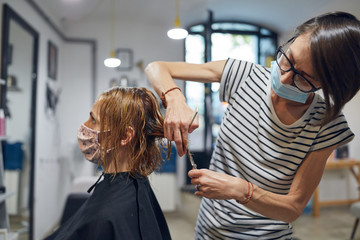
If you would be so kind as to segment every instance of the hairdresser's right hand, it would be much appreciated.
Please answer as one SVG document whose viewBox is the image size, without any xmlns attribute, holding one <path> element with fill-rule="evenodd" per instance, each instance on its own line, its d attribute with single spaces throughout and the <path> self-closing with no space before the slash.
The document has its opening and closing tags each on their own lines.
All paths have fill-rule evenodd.
<svg viewBox="0 0 360 240">
<path fill-rule="evenodd" d="M 177 151 L 179 156 L 183 156 L 186 152 L 186 147 L 187 143 L 188 133 L 192 133 L 195 129 L 199 127 L 199 121 L 197 115 L 191 126 L 189 126 L 193 116 L 194 110 L 187 105 L 186 100 L 184 96 L 180 91 L 176 90 L 177 91 L 172 91 L 167 94 L 166 95 L 167 108 L 166 110 L 164 124 L 164 134 L 166 138 L 170 141 L 174 141 L 176 145 Z"/>
</svg>

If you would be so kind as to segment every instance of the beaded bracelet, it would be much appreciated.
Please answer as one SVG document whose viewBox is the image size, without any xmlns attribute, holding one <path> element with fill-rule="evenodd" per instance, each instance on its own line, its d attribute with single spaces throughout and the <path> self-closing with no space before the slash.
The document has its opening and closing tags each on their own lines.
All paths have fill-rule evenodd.
<svg viewBox="0 0 360 240">
<path fill-rule="evenodd" d="M 160 98 L 161 98 L 162 104 L 165 109 L 167 108 L 167 103 L 165 97 L 165 95 L 171 91 L 176 90 L 176 89 L 180 90 L 181 93 L 181 89 L 179 87 L 175 87 L 173 88 L 172 88 L 168 90 L 164 93 L 163 91 L 162 94 Z"/>
</svg>

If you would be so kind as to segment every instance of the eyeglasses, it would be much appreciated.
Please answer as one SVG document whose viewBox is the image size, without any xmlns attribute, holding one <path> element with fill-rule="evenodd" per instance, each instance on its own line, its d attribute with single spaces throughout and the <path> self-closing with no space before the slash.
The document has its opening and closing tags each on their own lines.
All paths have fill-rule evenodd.
<svg viewBox="0 0 360 240">
<path fill-rule="evenodd" d="M 317 91 L 320 88 L 317 88 L 302 74 L 297 70 L 296 70 L 291 62 L 285 53 L 288 49 L 288 46 L 295 40 L 295 36 L 286 43 L 278 48 L 276 52 L 276 62 L 281 70 L 281 71 L 286 72 L 293 71 L 292 84 L 290 85 L 294 86 L 303 92 L 308 93 Z"/>
</svg>

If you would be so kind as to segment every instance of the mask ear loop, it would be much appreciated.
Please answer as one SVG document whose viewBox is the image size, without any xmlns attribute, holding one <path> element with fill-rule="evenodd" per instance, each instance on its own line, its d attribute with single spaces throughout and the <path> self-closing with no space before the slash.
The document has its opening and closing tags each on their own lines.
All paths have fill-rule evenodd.
<svg viewBox="0 0 360 240">
<path fill-rule="evenodd" d="M 96 132 L 96 142 L 100 147 L 99 138 L 99 132 Z"/>
</svg>

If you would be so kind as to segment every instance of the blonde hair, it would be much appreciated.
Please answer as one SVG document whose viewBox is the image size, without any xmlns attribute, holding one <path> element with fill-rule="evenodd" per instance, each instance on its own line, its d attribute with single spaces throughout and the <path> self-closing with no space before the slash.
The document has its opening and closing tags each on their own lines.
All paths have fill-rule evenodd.
<svg viewBox="0 0 360 240">
<path fill-rule="evenodd" d="M 101 163 L 102 167 L 106 169 L 110 164 L 114 164 L 115 172 L 117 172 L 120 159 L 116 159 L 118 155 L 121 144 L 121 140 L 125 137 L 130 126 L 134 130 L 134 134 L 130 142 L 126 145 L 129 162 L 129 170 L 131 174 L 139 174 L 143 176 L 147 176 L 159 167 L 162 161 L 161 155 L 160 146 L 164 147 L 164 133 L 163 124 L 164 120 L 159 108 L 159 104 L 152 92 L 145 88 L 125 88 L 115 87 L 104 92 L 97 98 L 98 112 L 100 120 L 100 132 L 105 132 L 110 129 L 109 134 L 102 135 L 104 139 L 99 139 L 101 143 L 101 153 L 102 159 Z M 168 159 L 170 155 L 170 141 L 167 142 L 168 152 Z"/>
</svg>

